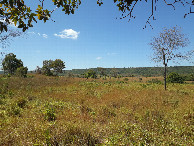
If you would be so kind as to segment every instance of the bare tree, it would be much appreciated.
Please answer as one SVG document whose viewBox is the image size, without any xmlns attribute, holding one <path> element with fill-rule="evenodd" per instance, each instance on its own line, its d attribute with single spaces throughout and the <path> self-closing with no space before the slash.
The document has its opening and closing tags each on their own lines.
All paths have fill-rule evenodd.
<svg viewBox="0 0 194 146">
<path fill-rule="evenodd" d="M 160 33 L 158 37 L 154 37 L 150 44 L 154 52 L 152 59 L 156 62 L 162 62 L 164 66 L 164 88 L 166 91 L 166 72 L 167 64 L 169 61 L 170 60 L 176 63 L 178 63 L 178 59 L 182 59 L 187 60 L 191 57 L 194 52 L 194 50 L 189 51 L 185 52 L 183 51 L 179 51 L 179 49 L 185 47 L 189 44 L 189 40 L 186 36 L 186 35 L 181 32 L 181 28 L 177 27 L 169 28 L 171 29 L 164 28 L 162 32 Z"/>
</svg>

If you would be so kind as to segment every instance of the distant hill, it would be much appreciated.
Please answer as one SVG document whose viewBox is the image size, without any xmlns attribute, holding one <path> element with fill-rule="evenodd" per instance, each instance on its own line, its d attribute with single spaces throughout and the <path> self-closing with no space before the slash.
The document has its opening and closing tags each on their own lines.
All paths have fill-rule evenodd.
<svg viewBox="0 0 194 146">
<path fill-rule="evenodd" d="M 136 67 L 132 68 L 105 68 L 105 71 L 107 75 L 111 75 L 112 72 L 116 72 L 121 76 L 143 76 L 147 77 L 156 76 L 162 76 L 164 68 L 162 67 Z M 181 74 L 187 75 L 190 74 L 194 73 L 194 66 L 172 66 L 167 68 L 167 73 L 174 72 Z M 71 73 L 76 75 L 80 75 L 86 72 L 90 69 L 71 69 L 73 70 L 69 70 L 64 74 L 70 73 L 71 71 Z M 98 73 L 99 73 L 99 69 L 97 68 L 89 68 L 91 69 Z"/>
<path fill-rule="evenodd" d="M 132 67 L 130 68 L 104 68 L 107 75 L 111 75 L 114 72 L 121 76 L 143 76 L 147 77 L 156 76 L 163 76 L 163 72 L 164 68 L 162 67 Z M 193 74 L 194 72 L 194 66 L 172 66 L 167 68 L 167 73 L 175 72 L 184 75 Z M 74 69 L 70 70 L 64 70 L 64 73 L 60 75 L 66 75 L 66 76 L 70 73 L 74 75 L 79 75 L 83 74 L 89 70 L 90 69 Z M 89 68 L 93 70 L 99 74 L 99 68 Z M 31 71 L 30 71 L 27 73 L 36 73 Z M 3 71 L 0 71 L 0 74 L 3 74 Z"/>
</svg>

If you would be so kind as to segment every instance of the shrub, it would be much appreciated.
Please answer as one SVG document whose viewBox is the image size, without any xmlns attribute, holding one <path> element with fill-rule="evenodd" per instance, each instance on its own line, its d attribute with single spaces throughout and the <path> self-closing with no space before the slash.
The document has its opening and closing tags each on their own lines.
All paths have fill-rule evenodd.
<svg viewBox="0 0 194 146">
<path fill-rule="evenodd" d="M 128 78 L 124 78 L 124 81 L 128 81 L 129 79 Z"/>
<path fill-rule="evenodd" d="M 0 99 L 4 99 L 6 96 L 5 95 L 0 93 Z"/>
<path fill-rule="evenodd" d="M 171 83 L 184 83 L 184 78 L 177 73 L 173 72 L 169 74 L 167 78 L 167 81 Z"/>
<path fill-rule="evenodd" d="M 147 83 L 159 84 L 163 83 L 161 81 L 156 78 L 157 79 L 148 80 Z"/>
<path fill-rule="evenodd" d="M 88 72 L 84 74 L 85 78 L 87 78 L 88 80 L 89 77 L 94 78 L 96 79 L 97 77 L 96 72 L 93 70 L 88 70 Z"/>
<path fill-rule="evenodd" d="M 7 73 L 9 74 L 4 74 L 3 77 L 6 78 L 10 78 L 11 76 L 11 74 Z"/>
<path fill-rule="evenodd" d="M 21 77 L 27 77 L 27 73 L 28 69 L 27 67 L 20 67 L 18 68 L 17 68 L 16 72 L 16 76 Z"/>
<path fill-rule="evenodd" d="M 27 78 L 33 78 L 35 76 L 33 75 L 27 75 Z"/>
<path fill-rule="evenodd" d="M 42 71 L 43 76 L 44 75 L 49 76 L 53 76 L 53 72 L 52 74 L 51 70 L 45 69 Z"/>
<path fill-rule="evenodd" d="M 140 82 L 144 79 L 141 78 L 139 78 L 139 82 Z"/>
</svg>

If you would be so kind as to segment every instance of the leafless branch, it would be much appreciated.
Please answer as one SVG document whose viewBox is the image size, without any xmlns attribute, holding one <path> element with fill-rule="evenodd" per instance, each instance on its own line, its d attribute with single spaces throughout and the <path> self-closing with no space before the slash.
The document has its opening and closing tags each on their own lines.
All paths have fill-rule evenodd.
<svg viewBox="0 0 194 146">
<path fill-rule="evenodd" d="M 136 5 L 138 1 L 135 1 L 135 2 L 127 15 L 124 16 L 124 14 L 121 15 L 123 16 L 119 19 L 123 19 L 129 16 L 130 17 L 129 20 L 130 22 L 131 18 L 134 18 L 135 20 L 135 16 L 132 15 L 134 8 Z M 125 11 L 126 13 L 126 10 Z"/>
<path fill-rule="evenodd" d="M 184 16 L 184 18 L 188 15 L 192 13 L 194 13 L 194 11 L 191 10 L 192 4 L 187 1 L 183 0 L 175 0 L 171 2 L 167 2 L 167 0 L 163 0 L 166 5 L 169 6 L 173 7 L 174 10 L 176 10 L 175 4 L 178 3 L 182 4 L 182 6 L 186 7 L 184 6 L 188 5 L 190 6 L 190 10 L 188 14 L 187 12 Z M 153 30 L 153 28 L 150 21 L 152 17 L 154 21 L 155 20 L 156 20 L 154 16 L 156 11 L 157 11 L 157 6 L 158 8 L 157 3 L 160 1 L 158 0 L 152 0 L 151 13 L 147 20 L 143 29 L 145 29 L 147 26 L 148 24 Z M 127 15 L 125 15 L 125 17 L 123 13 L 122 16 L 120 19 L 122 19 L 128 17 L 129 17 L 129 21 L 133 18 L 135 18 L 132 13 L 133 13 L 133 11 L 138 1 L 135 1 L 135 2 L 129 11 Z M 125 14 L 126 10 L 124 10 L 124 12 Z M 148 1 L 146 0 L 145 0 L 146 2 Z"/>
</svg>

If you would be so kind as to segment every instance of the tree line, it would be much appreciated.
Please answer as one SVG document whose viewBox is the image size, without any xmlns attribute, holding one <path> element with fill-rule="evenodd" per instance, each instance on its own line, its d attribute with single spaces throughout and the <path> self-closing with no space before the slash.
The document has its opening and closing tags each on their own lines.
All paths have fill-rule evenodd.
<svg viewBox="0 0 194 146">
<path fill-rule="evenodd" d="M 126 72 L 130 70 L 134 70 L 135 69 L 139 75 L 143 76 L 140 71 L 140 70 L 145 71 L 146 67 L 138 68 L 105 68 L 99 67 L 97 68 L 85 70 L 80 70 L 79 68 L 79 71 L 85 72 L 79 75 L 77 73 L 77 77 L 89 78 L 93 78 L 95 79 L 99 77 L 105 79 L 109 77 L 119 78 L 121 77 L 131 77 L 138 76 L 133 74 L 129 74 L 126 76 Z M 28 68 L 23 66 L 23 61 L 22 63 L 21 59 L 17 59 L 15 54 L 11 53 L 10 53 L 5 56 L 5 57 L 2 62 L 3 69 L 5 74 L 9 77 L 12 76 L 23 77 L 27 77 L 27 74 Z M 64 73 L 65 63 L 61 59 L 57 59 L 55 60 L 45 60 L 44 59 L 42 68 L 41 68 L 37 66 L 36 70 L 34 71 L 38 74 L 42 74 L 48 76 L 58 76 L 60 72 L 61 73 Z M 194 70 L 194 66 L 190 66 L 184 67 L 186 66 L 178 67 L 169 67 L 172 69 L 184 71 L 188 72 L 190 68 L 190 71 L 193 73 L 185 75 L 181 75 L 175 72 L 172 72 L 168 74 L 167 79 L 166 77 L 167 82 L 174 83 L 184 83 L 184 81 L 194 81 L 194 73 L 193 75 Z M 74 75 L 72 72 L 68 72 L 68 76 L 70 77 L 74 77 Z M 156 67 L 151 67 L 153 68 L 148 68 L 153 70 L 159 69 Z M 166 80 L 164 83 L 165 87 L 166 85 Z M 154 80 L 150 82 L 157 82 Z M 166 76 L 166 71 L 165 74 Z"/>
<path fill-rule="evenodd" d="M 15 54 L 11 53 L 10 53 L 6 55 L 2 62 L 2 68 L 5 74 L 9 76 L 13 76 L 13 75 L 21 77 L 26 77 L 27 75 L 28 68 L 23 66 L 23 61 L 22 63 L 21 59 L 17 59 Z M 40 74 L 43 74 L 49 76 L 56 76 L 60 73 L 62 73 L 64 68 L 65 68 L 65 62 L 60 59 L 55 59 L 57 60 L 44 60 L 43 63 L 43 68 L 37 67 L 36 72 Z"/>
<path fill-rule="evenodd" d="M 105 79 L 109 77 L 119 78 L 124 77 L 156 77 L 163 76 L 163 67 L 141 67 L 115 68 L 106 68 L 98 67 L 96 68 L 84 69 L 80 69 L 64 70 L 64 73 L 60 75 L 62 75 L 70 77 L 83 77 L 87 78 L 88 76 L 94 78 L 98 77 L 99 78 L 103 78 Z M 171 73 L 176 73 L 183 77 L 184 79 L 185 80 L 190 81 L 194 81 L 194 66 L 169 66 L 167 70 L 167 75 L 169 75 Z"/>
</svg>

